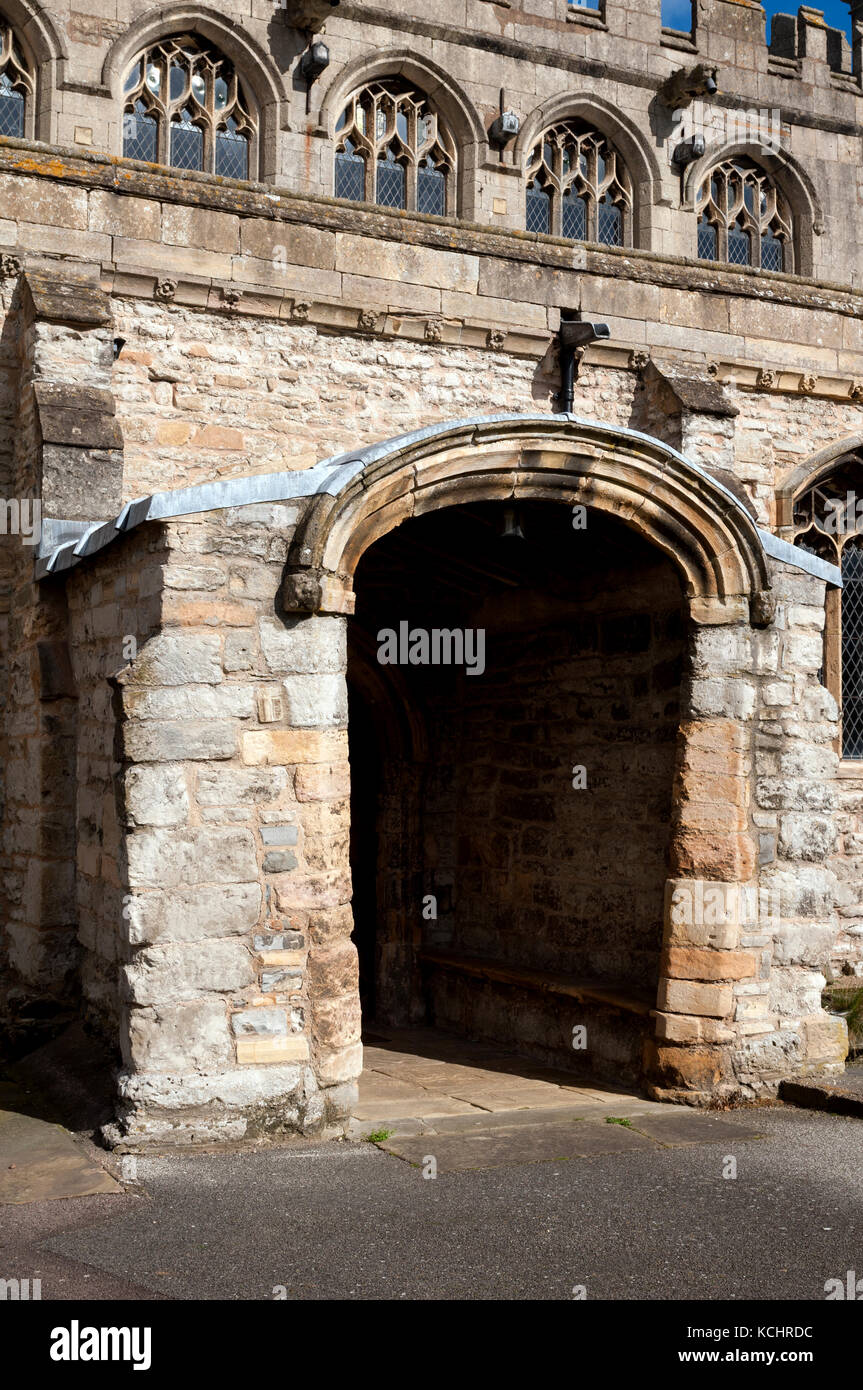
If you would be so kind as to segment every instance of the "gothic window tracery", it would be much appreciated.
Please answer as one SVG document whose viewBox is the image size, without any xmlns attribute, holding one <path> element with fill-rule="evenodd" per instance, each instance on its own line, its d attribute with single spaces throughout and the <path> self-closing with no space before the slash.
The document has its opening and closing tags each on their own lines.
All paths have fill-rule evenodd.
<svg viewBox="0 0 863 1390">
<path fill-rule="evenodd" d="M 528 231 L 617 246 L 632 245 L 633 199 L 631 181 L 622 159 L 604 135 L 582 123 L 570 120 L 561 122 L 546 131 L 533 150 L 527 167 L 526 226 Z"/>
<path fill-rule="evenodd" d="M 180 168 L 209 172 L 221 177 L 244 180 L 254 176 L 258 132 L 256 115 L 232 63 L 212 45 L 195 35 L 185 34 L 159 40 L 141 53 L 129 69 L 124 85 L 123 156 Z"/>
<path fill-rule="evenodd" d="M 844 461 L 825 479 L 820 480 L 796 499 L 793 512 L 794 544 L 840 568 L 843 582 L 842 590 L 828 590 L 824 643 L 825 656 L 821 679 L 838 701 L 841 711 L 841 754 L 844 759 L 863 760 L 863 460 L 853 456 Z"/>
<path fill-rule="evenodd" d="M 335 197 L 441 216 L 455 213 L 455 186 L 456 154 L 453 140 L 421 91 L 395 80 L 370 82 L 351 98 L 337 123 L 335 153 Z"/>
<path fill-rule="evenodd" d="M 744 158 L 733 158 L 715 167 L 701 186 L 696 202 L 698 258 L 735 265 L 755 267 L 771 271 L 791 271 L 793 267 L 791 215 L 784 198 L 769 175 L 751 160 Z"/>
<path fill-rule="evenodd" d="M 15 138 L 24 138 L 28 113 L 28 102 L 32 102 L 35 91 L 35 81 L 13 28 L 0 17 L 0 135 Z"/>
</svg>

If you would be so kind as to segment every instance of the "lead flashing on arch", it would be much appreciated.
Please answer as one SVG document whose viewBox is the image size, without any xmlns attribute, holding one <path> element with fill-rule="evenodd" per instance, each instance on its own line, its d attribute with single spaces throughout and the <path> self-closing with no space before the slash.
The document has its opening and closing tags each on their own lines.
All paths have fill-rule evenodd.
<svg viewBox="0 0 863 1390">
<path fill-rule="evenodd" d="M 711 490 L 721 493 L 748 533 L 756 535 L 762 552 L 837 584 L 842 582 L 837 569 L 757 528 L 743 504 L 721 481 L 668 445 L 643 432 L 589 420 L 573 414 L 559 415 L 504 413 L 436 423 L 355 451 L 347 451 L 331 457 L 302 472 L 282 472 L 228 480 L 157 493 L 128 502 L 114 521 L 88 523 L 47 522 L 37 555 L 35 575 L 37 580 L 66 571 L 144 523 L 219 510 L 328 495 L 334 498 L 369 467 L 423 443 L 443 438 L 448 434 L 489 433 L 497 426 L 524 426 L 549 429 L 566 423 L 597 432 L 601 436 L 625 439 L 645 445 L 684 465 Z"/>
</svg>

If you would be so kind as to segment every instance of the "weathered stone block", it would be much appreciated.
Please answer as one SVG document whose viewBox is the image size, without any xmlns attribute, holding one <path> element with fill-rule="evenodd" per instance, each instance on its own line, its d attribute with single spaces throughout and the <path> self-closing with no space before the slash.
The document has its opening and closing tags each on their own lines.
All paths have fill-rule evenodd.
<svg viewBox="0 0 863 1390">
<path fill-rule="evenodd" d="M 290 1034 L 285 1036 L 259 1037 L 239 1037 L 236 1042 L 237 1062 L 241 1065 L 254 1065 L 275 1064 L 291 1061 L 307 1061 L 309 1056 L 309 1042 L 304 1036 Z"/>
<path fill-rule="evenodd" d="M 205 942 L 208 938 L 244 934 L 256 926 L 259 920 L 263 893 L 258 882 L 212 886 L 200 885 L 190 888 L 179 887 L 171 891 L 147 892 L 128 897 L 124 911 L 128 926 L 129 941 L 133 945 L 161 942 Z"/>
<path fill-rule="evenodd" d="M 286 699 L 287 719 L 292 726 L 299 728 L 346 727 L 348 714 L 347 689 L 344 677 L 340 674 L 327 675 L 297 675 L 283 681 Z"/>
<path fill-rule="evenodd" d="M 175 1069 L 179 1072 L 214 1070 L 231 1062 L 233 1054 L 224 1000 L 215 998 L 143 1008 L 135 1008 L 130 1011 L 128 1033 L 128 1059 L 132 1065 L 144 1071 Z"/>
<path fill-rule="evenodd" d="M 337 764 L 298 767 L 295 782 L 295 794 L 299 802 L 338 801 L 348 797 L 350 793 L 350 769 L 347 760 Z"/>
<path fill-rule="evenodd" d="M 179 825 L 188 823 L 189 801 L 184 770 L 181 764 L 160 765 L 134 766 L 126 769 L 125 778 L 126 810 L 130 825 L 137 827 Z"/>
<path fill-rule="evenodd" d="M 664 969 L 670 978 L 683 980 L 724 981 L 739 980 L 755 976 L 758 964 L 756 956 L 750 952 L 730 950 L 704 949 L 693 947 L 671 946 L 666 949 L 663 959 Z"/>
<path fill-rule="evenodd" d="M 808 1065 L 840 1064 L 844 1062 L 848 1052 L 848 1030 L 846 1021 L 842 1018 L 820 1013 L 803 1019 L 805 1059 Z"/>
<path fill-rule="evenodd" d="M 240 736 L 242 761 L 247 765 L 264 765 L 326 764 L 345 759 L 347 754 L 347 734 L 341 731 L 328 732 L 293 730 L 255 730 L 242 732 Z"/>
<path fill-rule="evenodd" d="M 124 705 L 127 716 L 131 719 L 162 721 L 179 720 L 197 721 L 236 718 L 254 718 L 256 710 L 253 686 L 226 682 L 218 687 L 202 685 L 181 688 L 139 689 L 132 687 L 125 692 Z"/>
<path fill-rule="evenodd" d="M 268 618 L 259 622 L 261 648 L 266 668 L 273 675 L 325 674 L 342 674 L 346 668 L 346 630 L 344 618 L 312 615 L 299 618 L 288 618 L 281 625 Z"/>
<path fill-rule="evenodd" d="M 827 817 L 799 812 L 792 812 L 780 817 L 779 852 L 788 859 L 820 862 L 835 849 L 837 835 L 835 823 Z"/>
<path fill-rule="evenodd" d="M 153 721 L 130 722 L 122 726 L 124 756 L 132 762 L 170 762 L 186 760 L 207 761 L 233 758 L 237 751 L 238 725 L 227 721 L 205 721 L 180 720 L 171 722 Z"/>
<path fill-rule="evenodd" d="M 733 1002 L 732 988 L 730 984 L 698 983 L 674 979 L 660 981 L 657 998 L 658 1008 L 666 1012 L 720 1018 L 730 1018 Z"/>
<path fill-rule="evenodd" d="M 286 824 L 282 825 L 274 825 L 262 826 L 259 833 L 263 844 L 267 846 L 295 846 L 298 841 L 298 829 L 296 825 Z"/>
<path fill-rule="evenodd" d="M 200 884 L 252 883 L 257 881 L 258 869 L 254 841 L 250 831 L 218 828 L 195 827 L 181 830 L 143 830 L 129 836 L 127 842 L 129 884 L 133 888 L 169 888 Z"/>
<path fill-rule="evenodd" d="M 140 651 L 133 665 L 130 685 L 159 686 L 186 686 L 192 684 L 218 684 L 222 680 L 220 636 L 216 633 L 169 630 L 152 637 Z"/>
<path fill-rule="evenodd" d="M 263 1006 L 235 1012 L 231 1016 L 231 1027 L 235 1036 L 258 1035 L 262 1036 L 279 1035 L 288 1033 L 288 1018 L 286 1009 Z"/>
<path fill-rule="evenodd" d="M 244 769 L 231 767 L 214 769 L 202 768 L 197 774 L 196 795 L 199 806 L 245 806 L 262 805 L 278 801 L 289 786 L 288 774 L 283 767 Z"/>
<path fill-rule="evenodd" d="M 123 967 L 123 973 L 128 997 L 140 1005 L 158 1005 L 194 998 L 206 992 L 225 992 L 243 989 L 255 981 L 252 959 L 246 947 L 237 940 L 211 940 L 193 945 L 166 944 L 149 946 L 138 952 L 132 962 Z"/>
<path fill-rule="evenodd" d="M 289 872 L 297 867 L 297 857 L 289 850 L 270 850 L 263 856 L 262 869 L 264 873 L 277 874 Z"/>
</svg>

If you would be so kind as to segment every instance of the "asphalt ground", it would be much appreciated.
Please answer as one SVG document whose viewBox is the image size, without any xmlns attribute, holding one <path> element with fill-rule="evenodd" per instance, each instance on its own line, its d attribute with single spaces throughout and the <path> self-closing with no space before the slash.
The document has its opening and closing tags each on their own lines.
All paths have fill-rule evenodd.
<svg viewBox="0 0 863 1390">
<path fill-rule="evenodd" d="M 0 1208 L 0 1274 L 42 1278 L 42 1299 L 239 1300 L 691 1300 L 825 1300 L 825 1282 L 863 1274 L 863 1124 L 859 1119 L 777 1107 L 723 1114 L 723 1137 L 701 1143 L 568 1157 L 510 1155 L 499 1166 L 445 1170 L 428 1179 L 420 1153 L 410 1161 L 365 1142 L 310 1144 L 231 1154 L 177 1154 L 137 1159 L 136 1184 L 120 1194 Z M 436 1136 L 428 1135 L 421 1146 L 433 1157 Z M 742 1137 L 729 1142 L 727 1125 L 738 1126 Z"/>
</svg>

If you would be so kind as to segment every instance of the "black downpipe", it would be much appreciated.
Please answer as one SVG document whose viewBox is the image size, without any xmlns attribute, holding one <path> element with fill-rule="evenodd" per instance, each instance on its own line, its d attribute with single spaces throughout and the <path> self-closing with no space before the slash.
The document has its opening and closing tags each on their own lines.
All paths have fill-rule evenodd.
<svg viewBox="0 0 863 1390">
<path fill-rule="evenodd" d="M 574 397 L 574 384 L 577 374 L 577 367 L 580 363 L 585 351 L 584 340 L 584 325 L 578 322 L 563 320 L 559 328 L 560 390 L 558 400 L 560 413 L 572 413 Z"/>
</svg>

